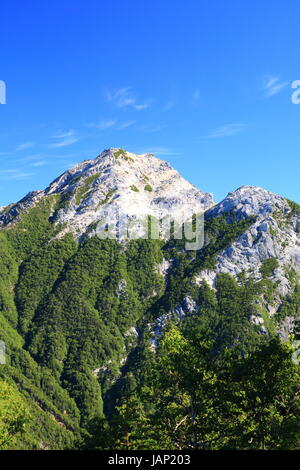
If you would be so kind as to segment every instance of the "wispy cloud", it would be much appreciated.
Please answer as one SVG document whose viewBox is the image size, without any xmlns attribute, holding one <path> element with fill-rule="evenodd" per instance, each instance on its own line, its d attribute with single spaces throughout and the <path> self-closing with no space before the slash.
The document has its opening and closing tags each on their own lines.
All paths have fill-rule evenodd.
<svg viewBox="0 0 300 470">
<path fill-rule="evenodd" d="M 71 129 L 71 130 L 64 132 L 62 132 L 51 137 L 54 139 L 58 141 L 48 145 L 49 148 L 60 148 L 69 146 L 79 141 L 79 139 L 76 135 L 75 131 Z"/>
<path fill-rule="evenodd" d="M 69 130 L 69 131 L 62 133 L 57 134 L 54 136 L 52 137 L 57 138 L 64 138 L 62 139 L 66 138 L 71 137 L 75 135 L 75 131 L 72 129 Z"/>
<path fill-rule="evenodd" d="M 130 127 L 136 123 L 136 121 L 134 120 L 130 120 L 132 121 L 127 121 L 122 123 L 118 125 L 117 129 L 120 130 L 122 130 Z"/>
<path fill-rule="evenodd" d="M 238 123 L 230 123 L 232 124 L 227 124 L 217 128 L 212 131 L 207 137 L 210 138 L 219 138 L 226 137 L 235 136 L 245 131 L 246 127 L 244 124 Z"/>
<path fill-rule="evenodd" d="M 69 146 L 79 141 L 79 139 L 75 137 L 74 138 L 70 137 L 72 138 L 66 138 L 59 142 L 54 143 L 49 145 L 50 148 L 60 148 L 64 147 Z"/>
<path fill-rule="evenodd" d="M 107 119 L 109 120 L 105 120 L 98 122 L 100 123 L 93 123 L 87 124 L 87 127 L 95 128 L 101 130 L 109 130 L 107 129 L 121 130 L 130 127 L 136 123 L 136 120 L 133 120 L 121 122 L 115 119 Z"/>
<path fill-rule="evenodd" d="M 94 127 L 98 129 L 103 130 L 111 128 L 115 126 L 117 122 L 116 120 L 105 120 L 101 121 L 97 124 L 92 124 L 91 127 Z"/>
<path fill-rule="evenodd" d="M 41 154 L 32 154 L 30 155 L 24 156 L 15 160 L 18 162 L 29 162 L 34 161 L 41 160 L 42 157 Z"/>
<path fill-rule="evenodd" d="M 281 81 L 279 77 L 272 76 L 265 78 L 263 88 L 265 96 L 269 97 L 273 96 L 277 94 L 281 91 L 288 86 L 289 82 L 285 81 Z"/>
<path fill-rule="evenodd" d="M 49 163 L 45 160 L 38 160 L 40 161 L 36 161 L 31 164 L 31 166 L 36 167 L 41 167 L 46 165 Z"/>
<path fill-rule="evenodd" d="M 27 179 L 33 176 L 33 174 L 31 173 L 27 173 L 19 169 L 9 169 L 5 170 L 1 170 L 0 173 L 0 179 L 5 180 L 22 180 Z"/>
<path fill-rule="evenodd" d="M 32 142 L 26 142 L 19 144 L 16 148 L 16 150 L 17 152 L 33 147 L 35 144 Z"/>
<path fill-rule="evenodd" d="M 150 105 L 149 102 L 145 102 L 140 104 L 135 104 L 134 107 L 136 110 L 143 110 L 149 108 Z"/>
<path fill-rule="evenodd" d="M 115 107 L 120 108 L 132 107 L 137 110 L 142 110 L 146 109 L 150 107 L 150 100 L 139 102 L 136 97 L 131 87 L 124 87 L 113 91 L 106 89 L 105 93 L 107 101 L 111 102 Z"/>
</svg>

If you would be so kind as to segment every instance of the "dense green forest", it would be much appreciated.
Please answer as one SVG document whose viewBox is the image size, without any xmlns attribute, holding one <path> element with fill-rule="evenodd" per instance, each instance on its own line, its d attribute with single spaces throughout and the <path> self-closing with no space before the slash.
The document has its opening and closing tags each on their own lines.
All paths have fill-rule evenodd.
<svg viewBox="0 0 300 470">
<path fill-rule="evenodd" d="M 285 299 L 275 317 L 266 317 L 265 329 L 249 320 L 258 313 L 265 314 L 267 304 L 271 302 L 276 287 L 270 278 L 277 265 L 275 259 L 270 259 L 262 265 L 260 282 L 242 275 L 236 280 L 228 274 L 219 274 L 214 290 L 204 282 L 198 287 L 193 277 L 200 269 L 213 268 L 219 251 L 228 246 L 253 223 L 253 218 L 239 221 L 234 218 L 222 216 L 206 220 L 206 239 L 204 248 L 198 252 L 185 252 L 182 241 L 136 240 L 123 244 L 93 237 L 76 242 L 70 233 L 57 238 L 58 229 L 51 216 L 62 202 L 50 196 L 23 214 L 18 222 L 0 231 L 0 339 L 6 344 L 6 364 L 0 365 L 0 449 L 296 449 L 300 447 L 300 384 L 299 367 L 292 360 L 292 338 L 282 343 L 276 332 L 278 324 L 289 315 L 297 316 L 300 305 L 300 291 L 297 276 L 291 271 L 294 291 Z M 165 279 L 157 269 L 163 259 L 170 260 L 172 268 Z M 184 307 L 186 299 L 194 304 L 193 310 Z M 181 317 L 175 313 L 181 305 Z"/>
</svg>

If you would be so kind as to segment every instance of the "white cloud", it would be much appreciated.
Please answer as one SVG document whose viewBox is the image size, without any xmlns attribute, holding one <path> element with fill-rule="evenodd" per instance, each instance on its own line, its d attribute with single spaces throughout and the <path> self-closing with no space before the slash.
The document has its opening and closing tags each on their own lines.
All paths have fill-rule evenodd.
<svg viewBox="0 0 300 470">
<path fill-rule="evenodd" d="M 125 129 L 135 124 L 136 122 L 135 120 L 120 122 L 118 120 L 112 119 L 110 120 L 105 120 L 101 121 L 98 123 L 91 123 L 86 126 L 102 130 L 112 129 L 119 130 Z"/>
<path fill-rule="evenodd" d="M 106 97 L 108 101 L 113 102 L 116 106 L 121 108 L 124 107 L 135 104 L 136 100 L 131 95 L 131 90 L 130 86 L 125 88 L 120 88 L 114 91 L 106 90 Z"/>
<path fill-rule="evenodd" d="M 127 121 L 122 123 L 118 125 L 117 129 L 120 130 L 125 129 L 129 127 L 130 127 L 136 123 L 136 121 L 134 120 L 130 121 Z"/>
<path fill-rule="evenodd" d="M 40 160 L 38 161 L 37 161 L 31 164 L 31 166 L 35 167 L 39 167 L 47 165 L 49 163 L 45 160 Z"/>
<path fill-rule="evenodd" d="M 237 135 L 241 133 L 245 130 L 246 126 L 243 124 L 235 123 L 231 123 L 233 124 L 227 124 L 223 126 L 217 128 L 212 131 L 208 136 L 208 138 L 217 138 L 228 137 Z"/>
<path fill-rule="evenodd" d="M 75 131 L 72 129 L 70 129 L 70 130 L 64 133 L 61 133 L 54 136 L 54 138 L 64 138 L 71 137 L 75 135 Z"/>
<path fill-rule="evenodd" d="M 79 141 L 79 139 L 75 137 L 74 138 L 70 137 L 71 138 L 66 138 L 59 142 L 54 143 L 49 145 L 50 148 L 59 148 L 69 146 Z"/>
<path fill-rule="evenodd" d="M 41 158 L 41 154 L 34 154 L 32 155 L 28 155 L 18 159 L 17 162 L 28 162 L 38 160 L 42 159 Z"/>
<path fill-rule="evenodd" d="M 21 170 L 17 169 L 6 169 L 8 170 L 4 170 L 0 171 L 0 178 L 6 180 L 21 180 L 29 178 L 33 176 L 33 174 L 31 173 L 26 173 Z"/>
<path fill-rule="evenodd" d="M 75 131 L 72 129 L 69 130 L 65 132 L 62 132 L 53 136 L 52 135 L 52 139 L 59 140 L 56 142 L 48 145 L 49 148 L 60 148 L 64 147 L 69 146 L 79 141 L 79 139 L 76 135 Z"/>
<path fill-rule="evenodd" d="M 103 130 L 108 129 L 115 126 L 117 122 L 116 120 L 104 120 L 97 124 L 92 127 L 96 127 L 98 129 Z"/>
<path fill-rule="evenodd" d="M 34 143 L 32 142 L 25 142 L 20 144 L 19 144 L 16 149 L 17 152 L 20 151 L 30 148 L 34 146 Z"/>
<path fill-rule="evenodd" d="M 265 93 L 265 96 L 269 97 L 273 96 L 277 94 L 281 91 L 288 86 L 289 82 L 285 81 L 280 81 L 279 77 L 272 76 L 265 78 L 263 89 Z"/>
<path fill-rule="evenodd" d="M 134 108 L 137 110 L 143 110 L 149 108 L 150 106 L 149 102 L 145 102 L 141 104 L 134 104 Z"/>
<path fill-rule="evenodd" d="M 106 91 L 106 99 L 118 108 L 132 107 L 137 110 L 142 110 L 146 109 L 151 106 L 149 101 L 142 102 L 138 102 L 133 91 L 131 87 L 123 87 L 125 88 L 120 88 L 116 90 L 112 91 L 108 89 Z"/>
</svg>

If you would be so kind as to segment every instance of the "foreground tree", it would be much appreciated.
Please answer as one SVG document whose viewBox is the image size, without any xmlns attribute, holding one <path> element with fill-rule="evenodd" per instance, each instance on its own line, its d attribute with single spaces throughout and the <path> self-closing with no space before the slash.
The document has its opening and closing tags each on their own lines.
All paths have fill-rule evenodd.
<svg viewBox="0 0 300 470">
<path fill-rule="evenodd" d="M 214 369 L 214 365 L 220 366 L 219 362 L 208 364 L 204 359 L 207 354 L 207 342 L 184 337 L 178 328 L 174 327 L 166 335 L 161 345 L 160 351 L 158 380 L 153 395 L 156 402 L 156 412 L 153 416 L 153 423 L 162 442 L 180 449 L 279 449 L 298 448 L 300 432 L 300 381 L 299 368 L 291 361 L 292 349 L 289 344 L 283 344 L 277 339 L 272 339 L 255 351 L 250 353 L 245 357 L 237 357 L 232 351 L 232 357 L 228 354 L 226 364 Z"/>
</svg>

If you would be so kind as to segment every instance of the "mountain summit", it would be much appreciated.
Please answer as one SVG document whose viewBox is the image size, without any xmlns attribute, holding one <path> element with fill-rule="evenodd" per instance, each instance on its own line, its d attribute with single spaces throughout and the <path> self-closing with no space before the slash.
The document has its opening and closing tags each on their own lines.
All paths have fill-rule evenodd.
<svg viewBox="0 0 300 470">
<path fill-rule="evenodd" d="M 161 160 L 150 154 L 137 155 L 121 149 L 112 148 L 104 151 L 93 160 L 87 160 L 73 167 L 54 180 L 46 190 L 31 193 L 17 204 L 9 207 L 0 216 L 0 224 L 5 225 L 11 223 L 22 210 L 35 204 L 42 198 L 52 196 L 60 202 L 54 216 L 55 222 L 65 227 L 61 234 L 71 231 L 78 239 L 88 231 L 103 217 L 113 219 L 118 212 L 119 218 L 126 217 L 135 220 L 149 215 L 160 219 L 168 215 L 182 222 L 214 205 L 213 195 L 200 191 L 187 181 L 165 161 Z"/>
</svg>

